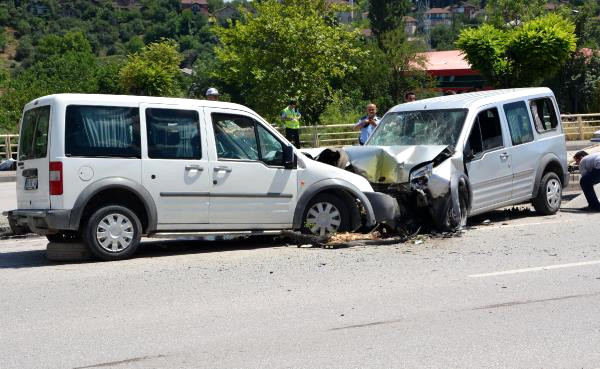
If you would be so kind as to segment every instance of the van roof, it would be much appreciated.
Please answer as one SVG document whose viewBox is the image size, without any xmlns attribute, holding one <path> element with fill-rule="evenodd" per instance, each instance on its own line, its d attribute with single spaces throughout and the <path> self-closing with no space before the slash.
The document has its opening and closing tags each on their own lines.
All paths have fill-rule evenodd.
<svg viewBox="0 0 600 369">
<path fill-rule="evenodd" d="M 156 104 L 175 104 L 199 107 L 214 107 L 227 108 L 241 110 L 248 112 L 254 112 L 250 109 L 242 105 L 228 102 L 214 101 L 195 99 L 160 97 L 144 96 L 122 95 L 96 94 L 86 94 L 64 93 L 44 96 L 36 99 L 26 104 L 25 109 L 30 108 L 40 103 L 54 103 L 58 102 L 66 104 L 70 103 L 79 104 L 101 105 L 106 104 L 117 103 L 122 106 L 130 104 L 133 106 L 143 103 Z"/>
<path fill-rule="evenodd" d="M 515 99 L 533 96 L 549 95 L 553 95 L 551 89 L 544 87 L 537 87 L 533 88 L 521 88 L 509 89 L 491 90 L 460 94 L 443 96 L 419 100 L 412 102 L 397 105 L 390 109 L 389 112 L 395 112 L 421 110 L 458 109 L 476 108 L 484 105 L 496 103 L 508 99 Z"/>
</svg>

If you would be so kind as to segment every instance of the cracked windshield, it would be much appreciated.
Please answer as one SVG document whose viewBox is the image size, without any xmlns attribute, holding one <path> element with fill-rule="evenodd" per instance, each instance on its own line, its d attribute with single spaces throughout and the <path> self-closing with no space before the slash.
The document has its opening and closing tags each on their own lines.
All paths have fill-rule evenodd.
<svg viewBox="0 0 600 369">
<path fill-rule="evenodd" d="M 386 115 L 367 143 L 367 145 L 378 146 L 405 145 L 450 145 L 455 146 L 457 140 L 459 136 L 467 113 L 467 109 L 450 109 L 448 110 L 416 111 L 411 111 L 390 113 Z"/>
</svg>

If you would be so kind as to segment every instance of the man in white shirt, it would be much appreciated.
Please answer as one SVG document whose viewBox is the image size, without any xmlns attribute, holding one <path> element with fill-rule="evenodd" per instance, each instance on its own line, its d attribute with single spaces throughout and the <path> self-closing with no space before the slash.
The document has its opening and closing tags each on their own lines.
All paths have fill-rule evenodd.
<svg viewBox="0 0 600 369">
<path fill-rule="evenodd" d="M 376 115 L 377 109 L 376 105 L 371 103 L 367 105 L 367 115 L 361 117 L 354 127 L 354 130 L 360 130 L 359 141 L 360 146 L 364 144 L 375 129 L 381 119 Z"/>
<path fill-rule="evenodd" d="M 580 185 L 588 203 L 588 208 L 585 210 L 594 211 L 600 211 L 600 203 L 594 190 L 594 185 L 600 183 L 600 153 L 590 154 L 582 150 L 577 152 L 574 156 L 574 160 L 578 164 L 581 175 Z"/>
</svg>

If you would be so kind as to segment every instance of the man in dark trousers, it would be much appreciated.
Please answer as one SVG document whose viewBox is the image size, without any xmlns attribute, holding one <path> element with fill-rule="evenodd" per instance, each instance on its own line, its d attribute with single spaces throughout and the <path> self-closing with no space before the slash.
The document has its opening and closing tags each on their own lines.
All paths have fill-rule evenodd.
<svg viewBox="0 0 600 369">
<path fill-rule="evenodd" d="M 285 128 L 285 135 L 288 140 L 293 143 L 296 148 L 300 148 L 300 121 L 301 115 L 296 106 L 296 99 L 290 99 L 288 106 L 282 111 L 281 116 L 282 121 Z"/>
<path fill-rule="evenodd" d="M 580 185 L 588 203 L 588 207 L 583 209 L 587 211 L 600 211 L 600 203 L 594 189 L 594 185 L 600 183 L 600 153 L 590 154 L 583 150 L 577 152 L 574 156 L 574 161 L 578 164 L 581 175 Z"/>
</svg>

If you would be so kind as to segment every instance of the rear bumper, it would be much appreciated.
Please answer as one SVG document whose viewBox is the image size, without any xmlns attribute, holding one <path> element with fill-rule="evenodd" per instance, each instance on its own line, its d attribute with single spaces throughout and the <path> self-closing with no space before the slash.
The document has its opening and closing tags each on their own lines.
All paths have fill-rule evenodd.
<svg viewBox="0 0 600 369">
<path fill-rule="evenodd" d="M 394 227 L 396 221 L 400 216 L 400 209 L 397 200 L 391 196 L 380 192 L 363 192 L 368 199 L 372 207 L 376 223 L 383 223 Z"/>
<path fill-rule="evenodd" d="M 29 209 L 25 210 L 17 209 L 2 213 L 18 225 L 27 225 L 33 232 L 44 235 L 47 234 L 55 233 L 60 230 L 71 230 L 70 225 L 70 220 L 71 210 L 41 210 Z"/>
</svg>

